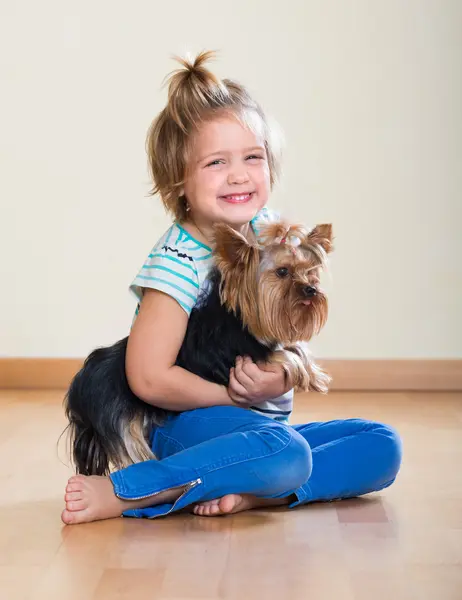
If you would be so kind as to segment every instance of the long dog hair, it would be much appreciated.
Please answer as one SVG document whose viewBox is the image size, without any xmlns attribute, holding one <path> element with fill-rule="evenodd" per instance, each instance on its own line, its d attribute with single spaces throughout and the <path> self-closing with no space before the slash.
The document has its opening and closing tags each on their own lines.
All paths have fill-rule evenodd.
<svg viewBox="0 0 462 600">
<path fill-rule="evenodd" d="M 234 366 L 237 356 L 248 356 L 255 362 L 277 362 L 282 364 L 298 389 L 326 392 L 330 378 L 310 357 L 302 345 L 322 327 L 327 317 L 327 299 L 319 285 L 319 272 L 325 265 L 327 253 L 331 251 L 332 233 L 330 226 L 319 226 L 307 233 L 301 227 L 289 227 L 280 223 L 267 229 L 265 245 L 249 244 L 245 238 L 227 226 L 217 226 L 215 255 L 218 265 L 210 272 L 208 289 L 203 291 L 190 315 L 185 336 L 175 364 L 209 381 L 228 386 L 230 369 Z M 119 469 L 140 461 L 155 458 L 150 446 L 150 436 L 154 427 L 161 424 L 170 412 L 144 402 L 131 391 L 125 372 L 125 364 L 128 336 L 108 347 L 97 348 L 87 357 L 81 369 L 73 378 L 64 400 L 65 410 L 69 423 L 71 454 L 77 472 L 87 475 L 107 475 L 113 468 Z M 296 236 L 299 243 L 294 247 L 286 241 Z"/>
</svg>

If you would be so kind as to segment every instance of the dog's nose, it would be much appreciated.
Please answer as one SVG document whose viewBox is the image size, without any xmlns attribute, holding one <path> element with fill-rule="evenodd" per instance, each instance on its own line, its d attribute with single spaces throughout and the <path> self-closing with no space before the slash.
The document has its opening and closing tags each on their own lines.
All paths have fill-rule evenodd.
<svg viewBox="0 0 462 600">
<path fill-rule="evenodd" d="M 311 286 L 304 286 L 302 289 L 303 295 L 308 298 L 316 296 L 317 291 L 316 288 L 315 288 Z"/>
</svg>

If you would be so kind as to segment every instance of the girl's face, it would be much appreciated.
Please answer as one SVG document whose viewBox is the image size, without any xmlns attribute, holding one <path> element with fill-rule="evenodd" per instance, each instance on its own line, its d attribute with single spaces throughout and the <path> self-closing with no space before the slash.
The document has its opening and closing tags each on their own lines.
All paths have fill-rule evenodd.
<svg viewBox="0 0 462 600">
<path fill-rule="evenodd" d="M 194 136 L 184 192 L 194 220 L 207 225 L 211 225 L 216 222 L 223 222 L 235 227 L 248 223 L 267 202 L 270 190 L 270 173 L 263 138 L 245 127 L 233 116 L 225 115 L 204 123 Z"/>
</svg>

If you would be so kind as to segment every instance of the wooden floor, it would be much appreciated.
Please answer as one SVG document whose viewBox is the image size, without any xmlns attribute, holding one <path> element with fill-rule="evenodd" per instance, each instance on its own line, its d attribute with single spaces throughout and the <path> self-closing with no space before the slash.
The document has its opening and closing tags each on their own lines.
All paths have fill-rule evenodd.
<svg viewBox="0 0 462 600">
<path fill-rule="evenodd" d="M 20 600 L 193 599 L 362 600 L 462 600 L 462 393 L 330 394 L 326 399 L 312 395 L 298 398 L 294 422 L 359 417 L 383 421 L 398 428 L 404 440 L 404 463 L 398 479 L 392 487 L 360 499 L 307 506 L 291 511 L 283 509 L 261 510 L 223 518 L 203 518 L 187 514 L 154 521 L 121 519 L 65 528 L 60 521 L 64 485 L 69 474 L 63 443 L 58 450 L 56 443 L 64 424 L 61 403 L 62 393 L 52 391 L 0 392 L 0 505 L 0 597 L 4 600 Z"/>
</svg>

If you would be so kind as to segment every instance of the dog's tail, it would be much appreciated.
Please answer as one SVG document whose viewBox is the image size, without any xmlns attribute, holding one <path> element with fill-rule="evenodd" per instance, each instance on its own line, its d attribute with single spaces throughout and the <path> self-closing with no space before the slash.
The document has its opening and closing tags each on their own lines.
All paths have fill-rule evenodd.
<svg viewBox="0 0 462 600">
<path fill-rule="evenodd" d="M 128 337 L 111 346 L 94 350 L 86 359 L 83 366 L 73 379 L 64 399 L 65 412 L 69 421 L 70 453 L 77 472 L 86 475 L 107 475 L 112 468 L 120 469 L 136 462 L 154 458 L 148 439 L 152 427 L 161 421 L 164 413 L 135 396 L 129 386 L 125 371 L 125 358 Z"/>
</svg>

